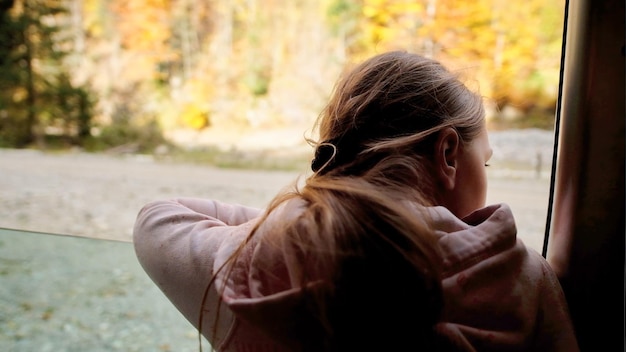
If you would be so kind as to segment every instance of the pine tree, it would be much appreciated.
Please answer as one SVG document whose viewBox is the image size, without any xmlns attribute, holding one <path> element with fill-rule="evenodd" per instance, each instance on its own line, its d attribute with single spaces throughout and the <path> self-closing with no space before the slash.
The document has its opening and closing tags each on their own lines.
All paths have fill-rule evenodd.
<svg viewBox="0 0 626 352">
<path fill-rule="evenodd" d="M 0 146 L 23 147 L 36 142 L 40 147 L 45 145 L 46 135 L 51 132 L 77 142 L 88 135 L 92 104 L 88 91 L 82 87 L 74 87 L 70 79 L 69 71 L 63 62 L 70 49 L 65 36 L 63 22 L 67 17 L 67 12 L 61 1 L 29 0 L 2 0 L 0 10 Z"/>
</svg>

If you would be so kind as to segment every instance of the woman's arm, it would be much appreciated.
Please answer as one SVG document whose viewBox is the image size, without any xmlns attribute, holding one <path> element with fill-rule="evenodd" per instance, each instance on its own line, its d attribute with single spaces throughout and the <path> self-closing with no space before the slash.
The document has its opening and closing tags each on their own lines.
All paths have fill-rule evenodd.
<svg viewBox="0 0 626 352">
<path fill-rule="evenodd" d="M 179 198 L 174 200 L 155 202 L 147 205 L 139 212 L 139 219 L 141 219 L 143 213 L 150 211 L 155 208 L 163 207 L 167 207 L 171 209 L 177 209 L 178 212 L 192 216 L 194 215 L 202 218 L 220 221 L 227 225 L 234 226 L 239 225 L 260 216 L 263 210 L 259 209 L 240 205 L 224 203 L 219 201 L 206 199 L 192 198 Z"/>
<path fill-rule="evenodd" d="M 142 208 L 135 223 L 133 239 L 138 260 L 146 272 L 169 299 L 193 325 L 197 327 L 203 297 L 208 284 L 214 275 L 216 263 L 224 262 L 247 236 L 254 223 L 254 219 L 261 215 L 261 210 L 243 206 L 227 204 L 211 200 L 184 198 L 165 201 L 153 202 Z M 209 292 L 208 307 L 217 306 L 218 296 L 214 288 Z M 231 321 L 221 321 L 219 329 L 227 329 Z M 205 317 L 215 317 L 215 313 L 205 313 Z M 209 320 L 209 324 L 217 323 Z M 213 330 L 211 326 L 204 327 Z M 222 315 L 225 320 L 227 315 Z"/>
</svg>

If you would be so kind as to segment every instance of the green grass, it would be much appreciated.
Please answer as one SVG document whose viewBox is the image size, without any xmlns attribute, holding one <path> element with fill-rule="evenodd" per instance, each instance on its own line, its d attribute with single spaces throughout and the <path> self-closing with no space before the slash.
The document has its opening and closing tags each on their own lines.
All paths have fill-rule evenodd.
<svg viewBox="0 0 626 352">
<path fill-rule="evenodd" d="M 256 152 L 232 150 L 226 151 L 221 150 L 215 147 L 206 147 L 204 148 L 197 148 L 189 150 L 177 149 L 165 155 L 161 156 L 157 155 L 157 159 L 176 162 L 215 166 L 220 168 L 241 169 L 268 170 L 291 171 L 298 171 L 308 169 L 311 155 L 299 154 L 295 153 L 291 155 L 278 155 L 270 151 L 262 151 Z"/>
</svg>

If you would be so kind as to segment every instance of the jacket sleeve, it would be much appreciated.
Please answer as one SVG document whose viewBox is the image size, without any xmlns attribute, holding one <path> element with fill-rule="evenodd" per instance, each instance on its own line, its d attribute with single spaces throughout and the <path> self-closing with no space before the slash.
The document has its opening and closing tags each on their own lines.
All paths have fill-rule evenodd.
<svg viewBox="0 0 626 352">
<path fill-rule="evenodd" d="M 254 219 L 261 215 L 261 210 L 238 205 L 232 205 L 210 200 L 184 198 L 151 203 L 143 207 L 139 213 L 134 227 L 133 240 L 137 257 L 141 265 L 149 276 L 181 313 L 197 328 L 204 294 L 208 292 L 207 304 L 204 308 L 204 332 L 214 331 L 212 324 L 218 324 L 217 330 L 229 330 L 232 317 L 225 313 L 221 315 L 220 321 L 214 321 L 210 318 L 217 316 L 214 310 L 218 306 L 219 296 L 214 288 L 207 292 L 207 287 L 217 269 L 214 264 L 225 261 L 247 236 L 254 223 Z M 226 336 L 224 331 L 217 331 L 217 336 Z M 216 348 L 220 341 L 211 341 Z"/>
</svg>

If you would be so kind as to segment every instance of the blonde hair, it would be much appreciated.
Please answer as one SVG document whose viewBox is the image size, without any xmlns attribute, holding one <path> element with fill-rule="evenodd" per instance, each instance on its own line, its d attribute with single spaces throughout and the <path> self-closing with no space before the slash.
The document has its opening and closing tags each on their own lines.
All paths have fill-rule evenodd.
<svg viewBox="0 0 626 352">
<path fill-rule="evenodd" d="M 434 61 L 408 52 L 391 52 L 376 56 L 357 66 L 339 81 L 329 102 L 317 122 L 320 138 L 312 165 L 314 172 L 301 187 L 276 197 L 266 212 L 264 220 L 281 205 L 294 201 L 302 206 L 298 216 L 281 222 L 278 230 L 265 233 L 258 240 L 290 251 L 298 261 L 299 284 L 304 292 L 306 310 L 313 322 L 301 336 L 296 330 L 291 342 L 300 350 L 394 349 L 415 345 L 429 349 L 443 346 L 433 331 L 443 304 L 440 279 L 441 263 L 436 240 L 422 207 L 436 204 L 436 185 L 431 170 L 432 145 L 438 132 L 447 127 L 455 128 L 463 142 L 470 142 L 482 129 L 484 115 L 481 98 L 467 89 L 456 76 Z M 309 289 L 311 282 L 323 282 L 322 291 Z M 249 234 L 252 239 L 263 221 Z M 231 262 L 238 260 L 236 252 Z"/>
<path fill-rule="evenodd" d="M 394 179 L 401 183 L 418 185 L 426 199 L 432 203 L 437 188 L 430 173 L 434 142 L 438 132 L 448 127 L 455 128 L 463 144 L 472 141 L 481 131 L 484 125 L 484 109 L 481 97 L 468 89 L 456 76 L 436 61 L 409 52 L 395 51 L 375 56 L 359 65 L 339 81 L 329 102 L 316 123 L 321 141 L 313 142 L 317 147 L 312 166 L 317 175 L 367 175 L 375 166 L 377 171 L 386 174 L 383 178 Z M 419 180 L 402 178 L 413 175 L 398 174 L 398 167 L 407 164 L 418 168 Z M 394 159 L 389 163 L 385 163 L 389 158 Z"/>
</svg>

